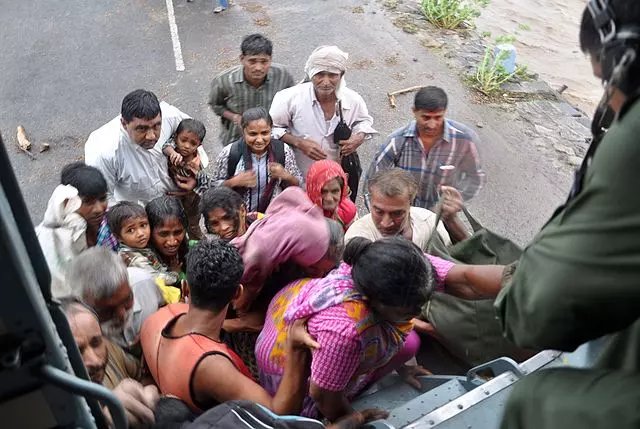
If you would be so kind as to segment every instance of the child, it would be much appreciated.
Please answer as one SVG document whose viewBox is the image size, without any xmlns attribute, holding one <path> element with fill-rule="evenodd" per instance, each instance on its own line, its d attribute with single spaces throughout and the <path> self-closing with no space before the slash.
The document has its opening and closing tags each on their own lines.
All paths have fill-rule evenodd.
<svg viewBox="0 0 640 429">
<path fill-rule="evenodd" d="M 206 133 L 206 129 L 203 123 L 197 120 L 188 118 L 181 121 L 177 128 L 173 138 L 168 140 L 163 146 L 163 153 L 169 158 L 169 175 L 175 180 L 175 175 L 184 176 L 195 176 L 203 167 L 198 151 L 202 144 Z M 188 219 L 188 234 L 191 239 L 200 240 L 203 236 L 200 226 L 199 199 L 198 195 L 194 192 L 188 192 L 184 193 L 176 193 L 180 198 Z"/>
<path fill-rule="evenodd" d="M 185 264 L 188 247 L 188 241 L 186 240 L 185 233 L 187 226 L 187 220 L 185 212 L 179 199 L 173 196 L 167 196 L 165 195 L 151 200 L 146 206 L 146 212 L 149 220 L 151 231 L 151 236 L 149 247 L 153 249 L 163 265 L 167 266 L 172 272 L 181 273 Z"/>
<path fill-rule="evenodd" d="M 160 280 L 167 285 L 176 285 L 179 277 L 177 273 L 170 271 L 162 263 L 154 251 L 148 247 L 151 233 L 148 218 L 144 207 L 132 202 L 121 202 L 111 207 L 107 215 L 109 226 L 112 232 L 120 240 L 120 247 L 118 252 L 127 266 L 141 268 L 150 272 L 156 280 Z"/>
</svg>

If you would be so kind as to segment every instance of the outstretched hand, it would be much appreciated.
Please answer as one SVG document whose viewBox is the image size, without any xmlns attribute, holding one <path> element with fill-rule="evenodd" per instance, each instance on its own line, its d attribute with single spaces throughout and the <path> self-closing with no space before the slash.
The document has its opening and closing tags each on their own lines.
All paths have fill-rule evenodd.
<svg viewBox="0 0 640 429">
<path fill-rule="evenodd" d="M 159 397 L 158 389 L 154 386 L 150 386 L 144 387 L 138 382 L 131 379 L 123 379 L 113 391 L 114 394 L 122 404 L 125 410 L 128 422 L 130 427 L 135 429 L 152 427 L 155 422 L 154 414 L 154 410 Z M 107 420 L 111 421 L 111 417 L 108 411 L 104 413 Z"/>
<path fill-rule="evenodd" d="M 197 185 L 197 181 L 195 176 L 187 176 L 175 175 L 175 181 L 176 185 L 181 191 L 185 191 L 189 192 L 195 189 Z"/>
<path fill-rule="evenodd" d="M 456 188 L 448 186 L 443 186 L 440 188 L 442 196 L 442 217 L 447 218 L 454 216 L 462 210 L 464 203 L 462 195 Z"/>
<path fill-rule="evenodd" d="M 420 365 L 414 366 L 403 365 L 400 369 L 396 370 L 400 376 L 403 380 L 405 382 L 418 390 L 422 390 L 423 388 L 421 381 L 420 381 L 417 376 L 432 375 L 432 373 Z"/>
<path fill-rule="evenodd" d="M 173 165 L 178 166 L 183 162 L 183 156 L 179 153 L 175 151 L 174 151 L 170 153 L 169 158 L 170 161 Z"/>
<path fill-rule="evenodd" d="M 385 419 L 390 415 L 387 411 L 375 408 L 372 408 L 352 413 L 342 418 L 333 424 L 327 426 L 327 429 L 356 429 L 367 423 L 378 420 Z"/>
<path fill-rule="evenodd" d="M 312 350 L 317 350 L 321 348 L 320 344 L 316 342 L 314 338 L 309 333 L 307 329 L 307 324 L 308 318 L 295 320 L 288 328 L 288 340 L 293 348 L 306 348 Z"/>
</svg>

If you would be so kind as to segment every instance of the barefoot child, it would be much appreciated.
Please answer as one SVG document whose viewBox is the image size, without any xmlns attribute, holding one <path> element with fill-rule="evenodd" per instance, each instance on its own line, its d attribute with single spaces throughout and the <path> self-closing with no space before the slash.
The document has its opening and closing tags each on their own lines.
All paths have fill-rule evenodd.
<svg viewBox="0 0 640 429">
<path fill-rule="evenodd" d="M 195 176 L 203 167 L 198 151 L 203 141 L 206 134 L 206 129 L 203 123 L 194 119 L 189 118 L 181 121 L 176 130 L 176 134 L 163 145 L 163 153 L 169 158 L 169 175 L 175 180 L 175 175 L 184 176 Z M 188 233 L 190 238 L 196 240 L 202 239 L 203 235 L 199 223 L 200 219 L 199 204 L 199 198 L 197 194 L 193 192 L 181 193 L 175 196 L 179 196 L 188 218 Z"/>
<path fill-rule="evenodd" d="M 146 270 L 156 279 L 161 279 L 165 285 L 175 285 L 178 281 L 179 275 L 175 272 L 169 271 L 154 251 L 148 247 L 151 233 L 148 217 L 144 207 L 132 202 L 120 202 L 109 209 L 108 216 L 108 223 L 112 232 L 120 242 L 120 247 L 118 253 L 128 267 L 138 267 Z"/>
</svg>

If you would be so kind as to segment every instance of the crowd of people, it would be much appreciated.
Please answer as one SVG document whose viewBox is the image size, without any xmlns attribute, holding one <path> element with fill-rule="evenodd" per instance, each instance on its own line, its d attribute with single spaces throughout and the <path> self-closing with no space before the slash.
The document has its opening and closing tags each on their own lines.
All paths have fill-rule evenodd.
<svg viewBox="0 0 640 429">
<path fill-rule="evenodd" d="M 412 121 L 384 139 L 363 179 L 368 214 L 359 218 L 355 201 L 353 155 L 377 133 L 363 98 L 345 85 L 348 55 L 336 46 L 320 46 L 312 52 L 305 66 L 303 82 L 296 85 L 286 68 L 271 63 L 272 44 L 258 33 L 243 38 L 239 66 L 219 74 L 213 81 L 210 104 L 221 120 L 223 149 L 211 167 L 201 144 L 206 134 L 203 124 L 144 90 L 133 91 L 124 98 L 120 115 L 91 134 L 85 146 L 85 161 L 65 165 L 37 233 L 52 275 L 52 293 L 63 308 L 91 380 L 111 388 L 125 406 L 131 427 L 148 426 L 171 408 L 186 422 L 232 401 L 248 401 L 278 415 L 297 415 L 324 420 L 332 427 L 352 427 L 386 415 L 384 410 L 354 411 L 351 400 L 393 370 L 407 382 L 420 388 L 419 375 L 429 373 L 412 359 L 420 348 L 420 334 L 435 332 L 422 311 L 435 291 L 467 299 L 493 299 L 506 336 L 519 346 L 538 350 L 549 348 L 567 350 L 605 334 L 614 334 L 598 371 L 558 369 L 533 375 L 518 384 L 505 411 L 505 427 L 569 427 L 597 421 L 602 428 L 618 418 L 626 428 L 637 422 L 635 390 L 637 379 L 637 301 L 633 298 L 638 276 L 637 201 L 633 194 L 638 127 L 637 82 L 621 85 L 621 69 L 638 78 L 638 62 L 602 62 L 602 29 L 615 18 L 623 25 L 640 22 L 640 7 L 628 0 L 612 0 L 615 10 L 586 9 L 581 26 L 581 47 L 591 56 L 597 77 L 614 78 L 605 102 L 619 118 L 579 171 L 570 197 L 513 265 L 462 265 L 427 254 L 433 233 L 446 245 L 465 240 L 469 234 L 457 215 L 485 183 L 477 152 L 478 137 L 469 128 L 446 117 L 447 95 L 440 87 L 424 87 L 415 96 Z"/>
<path fill-rule="evenodd" d="M 271 63 L 273 44 L 259 33 L 242 39 L 240 65 L 221 73 L 213 80 L 210 105 L 221 121 L 221 151 L 211 165 L 202 144 L 207 133 L 204 124 L 143 89 L 125 95 L 119 116 L 90 134 L 85 146 L 85 159 L 65 166 L 37 233 L 52 274 L 52 295 L 62 303 L 91 379 L 121 395 L 131 422 L 137 425 L 153 421 L 154 398 L 161 394 L 178 398 L 195 414 L 227 401 L 248 399 L 274 412 L 338 421 L 355 413 L 349 402 L 374 382 L 394 370 L 412 383 L 427 370 L 410 363 L 421 345 L 412 325 L 434 288 L 442 289 L 454 264 L 422 253 L 437 219 L 433 210 L 441 195 L 443 220 L 437 232 L 446 243 L 463 229 L 456 219 L 464 200 L 474 197 L 484 182 L 475 147 L 478 137 L 469 129 L 444 117 L 448 101 L 443 89 L 428 86 L 416 95 L 413 122 L 387 139 L 369 169 L 365 183 L 372 214 L 359 218 L 355 201 L 357 190 L 341 162 L 377 134 L 363 97 L 346 86 L 347 54 L 335 46 L 320 46 L 312 52 L 305 66 L 305 80 L 297 85 L 285 67 Z M 344 139 L 333 138 L 341 127 Z"/>
</svg>

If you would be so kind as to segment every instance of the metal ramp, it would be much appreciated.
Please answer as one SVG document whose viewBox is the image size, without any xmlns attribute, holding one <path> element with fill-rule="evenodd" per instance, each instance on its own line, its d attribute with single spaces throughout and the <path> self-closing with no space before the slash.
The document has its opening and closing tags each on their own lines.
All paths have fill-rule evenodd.
<svg viewBox="0 0 640 429">
<path fill-rule="evenodd" d="M 421 392 L 403 383 L 397 375 L 390 375 L 373 385 L 353 402 L 354 409 L 362 409 L 374 407 L 388 410 L 390 414 L 387 419 L 371 423 L 367 427 L 377 429 L 389 429 L 404 428 L 408 429 L 431 428 L 470 429 L 474 428 L 491 429 L 499 427 L 505 405 L 514 384 L 519 380 L 529 374 L 540 369 L 558 366 L 590 366 L 600 349 L 588 343 L 572 353 L 563 353 L 555 351 L 542 351 L 520 365 L 508 358 L 501 358 L 471 369 L 466 376 L 430 376 L 420 377 L 424 387 Z M 493 373 L 493 377 L 487 380 L 478 375 L 487 372 Z"/>
</svg>

